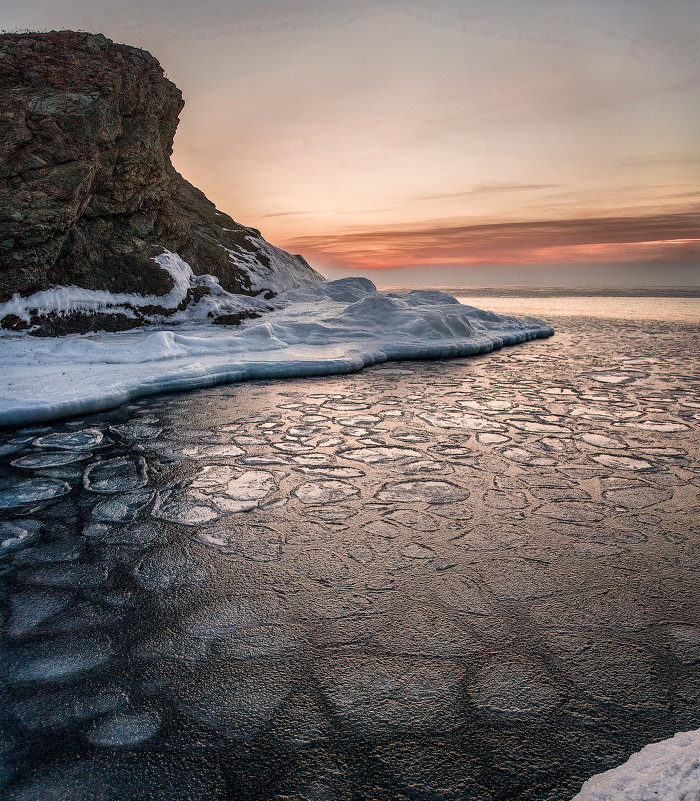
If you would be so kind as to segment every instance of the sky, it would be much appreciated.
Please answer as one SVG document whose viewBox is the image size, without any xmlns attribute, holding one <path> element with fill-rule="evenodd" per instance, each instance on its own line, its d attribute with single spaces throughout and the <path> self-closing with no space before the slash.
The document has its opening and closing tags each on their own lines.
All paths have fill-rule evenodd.
<svg viewBox="0 0 700 801">
<path fill-rule="evenodd" d="M 182 91 L 186 101 L 172 154 L 175 167 L 237 221 L 260 229 L 269 241 L 303 256 L 326 276 L 369 275 L 377 284 L 468 285 L 637 285 L 700 284 L 700 4 L 693 0 L 441 0 L 404 2 L 315 0 L 0 0 L 0 25 L 6 30 L 69 28 L 102 32 L 110 38 L 150 50 Z"/>
</svg>

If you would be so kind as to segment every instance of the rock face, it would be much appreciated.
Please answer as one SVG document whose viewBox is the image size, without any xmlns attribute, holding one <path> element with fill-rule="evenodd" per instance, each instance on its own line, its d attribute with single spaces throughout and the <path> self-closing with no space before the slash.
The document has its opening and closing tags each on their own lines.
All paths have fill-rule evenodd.
<svg viewBox="0 0 700 801">
<path fill-rule="evenodd" d="M 18 293 L 22 298 L 58 285 L 146 296 L 164 296 L 173 290 L 173 276 L 153 259 L 167 251 L 178 254 L 197 275 L 212 274 L 227 292 L 246 295 L 271 294 L 321 277 L 299 256 L 293 256 L 268 244 L 255 229 L 243 227 L 218 210 L 203 194 L 179 175 L 170 163 L 173 139 L 183 104 L 181 92 L 164 74 L 157 60 L 146 51 L 113 42 L 99 34 L 62 31 L 52 33 L 0 34 L 0 304 Z M 64 314 L 62 333 L 86 328 L 75 313 L 74 324 Z M 27 326 L 6 313 L 2 323 L 5 328 Z"/>
</svg>

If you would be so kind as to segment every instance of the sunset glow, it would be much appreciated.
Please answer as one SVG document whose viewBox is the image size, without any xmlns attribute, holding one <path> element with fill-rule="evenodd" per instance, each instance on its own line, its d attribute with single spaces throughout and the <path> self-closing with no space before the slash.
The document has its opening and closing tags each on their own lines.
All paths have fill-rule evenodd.
<svg viewBox="0 0 700 801">
<path fill-rule="evenodd" d="M 475 226 L 459 226 L 420 230 L 385 230 L 340 234 L 334 237 L 303 237 L 291 240 L 290 247 L 326 261 L 326 266 L 337 267 L 347 264 L 366 269 L 394 268 L 407 265 L 514 264 L 601 262 L 649 260 L 672 260 L 687 261 L 700 258 L 700 239 L 691 236 L 697 229 L 697 218 L 691 214 L 632 219 L 618 219 L 567 220 L 551 222 L 509 223 Z M 669 238 L 646 239 L 650 235 L 666 232 Z"/>
<path fill-rule="evenodd" d="M 317 269 L 346 272 L 421 265 L 649 262 L 685 264 L 686 284 L 700 264 L 700 128 L 698 7 L 684 0 L 659 3 L 542 0 L 532 4 L 460 2 L 344 3 L 204 0 L 194 8 L 179 0 L 126 0 L 110 7 L 97 7 L 87 0 L 11 0 L 3 25 L 18 28 L 78 27 L 92 29 L 152 51 L 186 97 L 172 160 L 178 169 L 235 219 L 260 229 L 270 241 L 305 256 Z"/>
<path fill-rule="evenodd" d="M 0 801 L 682 801 L 700 801 L 700 55 L 699 0 L 0 0 L 0 215 L 0 542 L 3 721 Z"/>
</svg>

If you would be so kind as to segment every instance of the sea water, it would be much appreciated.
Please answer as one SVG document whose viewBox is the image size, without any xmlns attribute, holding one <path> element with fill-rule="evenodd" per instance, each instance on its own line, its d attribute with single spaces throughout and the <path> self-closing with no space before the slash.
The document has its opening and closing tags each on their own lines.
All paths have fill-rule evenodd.
<svg viewBox="0 0 700 801">
<path fill-rule="evenodd" d="M 699 327 L 659 308 L 649 299 L 646 319 L 589 314 L 557 317 L 555 336 L 463 359 L 379 364 L 357 374 L 250 382 L 145 398 L 102 413 L 4 431 L 0 436 L 4 655 L 3 797 L 12 801 L 112 799 L 411 799 L 569 801 L 589 777 L 619 765 L 648 744 L 700 728 L 700 530 L 698 526 Z M 662 798 L 692 797 L 698 772 L 692 735 L 639 755 L 618 777 L 588 787 L 586 799 L 612 798 L 610 787 L 637 793 L 650 764 Z M 517 298 L 507 312 L 527 313 Z"/>
</svg>

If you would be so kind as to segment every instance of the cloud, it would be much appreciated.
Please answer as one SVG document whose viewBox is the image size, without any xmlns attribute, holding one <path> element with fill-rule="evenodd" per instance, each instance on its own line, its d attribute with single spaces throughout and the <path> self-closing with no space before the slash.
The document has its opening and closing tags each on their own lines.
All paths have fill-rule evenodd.
<svg viewBox="0 0 700 801">
<path fill-rule="evenodd" d="M 282 212 L 272 213 L 261 215 L 261 219 L 288 216 L 299 216 L 312 215 L 316 212 L 312 211 L 291 211 L 287 212 Z"/>
<path fill-rule="evenodd" d="M 688 167 L 695 168 L 699 165 L 697 156 L 690 155 L 682 153 L 677 154 L 671 153 L 658 153 L 656 154 L 644 154 L 635 156 L 617 157 L 611 158 L 609 161 L 616 166 L 621 167 L 630 167 L 635 169 L 654 165 Z"/>
<path fill-rule="evenodd" d="M 471 189 L 455 192 L 416 196 L 414 199 L 421 201 L 426 200 L 443 199 L 464 197 L 476 195 L 504 192 L 524 191 L 557 188 L 561 186 L 560 184 L 522 184 L 492 183 L 475 186 Z"/>
<path fill-rule="evenodd" d="M 328 266 L 387 267 L 422 264 L 530 263 L 623 261 L 640 259 L 677 260 L 700 259 L 700 211 L 684 213 L 625 217 L 590 218 L 469 225 L 446 224 L 419 229 L 389 228 L 346 231 L 334 235 L 297 237 L 285 242 L 285 246 L 315 259 Z"/>
</svg>

